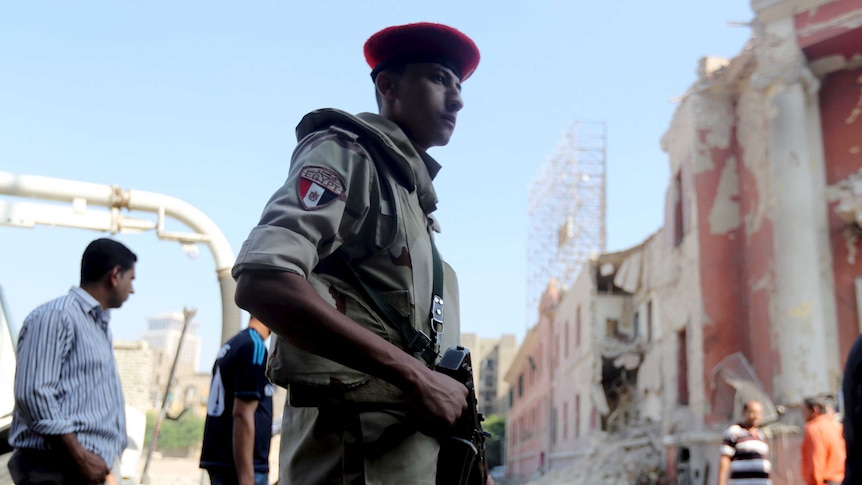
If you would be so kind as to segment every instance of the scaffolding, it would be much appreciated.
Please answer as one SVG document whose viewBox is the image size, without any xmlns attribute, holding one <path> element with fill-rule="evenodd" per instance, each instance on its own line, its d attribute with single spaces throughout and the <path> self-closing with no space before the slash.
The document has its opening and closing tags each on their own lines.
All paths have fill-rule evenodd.
<svg viewBox="0 0 862 485">
<path fill-rule="evenodd" d="M 604 122 L 589 122 L 577 121 L 566 134 L 557 152 L 542 168 L 529 187 L 528 202 L 527 269 L 527 327 L 534 325 L 542 294 L 552 278 L 556 278 L 563 289 L 571 287 L 585 262 L 606 250 L 606 126 Z"/>
</svg>

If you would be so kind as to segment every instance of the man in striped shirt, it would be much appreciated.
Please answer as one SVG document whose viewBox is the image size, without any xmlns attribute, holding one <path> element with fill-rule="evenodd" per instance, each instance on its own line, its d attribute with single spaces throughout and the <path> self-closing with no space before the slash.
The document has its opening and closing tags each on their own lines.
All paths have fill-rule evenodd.
<svg viewBox="0 0 862 485">
<path fill-rule="evenodd" d="M 743 421 L 728 428 L 725 432 L 721 452 L 719 471 L 719 485 L 771 485 L 770 475 L 771 471 L 771 464 L 769 458 L 770 450 L 763 433 L 758 427 L 763 417 L 763 412 L 761 403 L 757 401 L 749 401 L 743 407 Z"/>
<path fill-rule="evenodd" d="M 8 464 L 15 484 L 101 484 L 112 480 L 110 473 L 126 444 L 124 401 L 112 348 L 112 337 L 109 329 L 110 309 L 119 308 L 133 291 L 136 257 L 126 246 L 109 239 L 97 239 L 89 244 L 82 257 L 80 287 L 73 287 L 68 294 L 40 306 L 27 316 L 21 329 L 17 347 L 18 362 L 15 380 L 15 407 L 9 441 L 15 451 Z"/>
</svg>

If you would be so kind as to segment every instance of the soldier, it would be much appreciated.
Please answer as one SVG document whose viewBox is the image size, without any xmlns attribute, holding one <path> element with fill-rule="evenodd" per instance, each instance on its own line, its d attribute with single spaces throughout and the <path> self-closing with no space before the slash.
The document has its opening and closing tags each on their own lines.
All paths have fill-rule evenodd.
<svg viewBox="0 0 862 485">
<path fill-rule="evenodd" d="M 238 282 L 236 302 L 262 320 L 277 335 L 268 369 L 270 380 L 287 388 L 280 456 L 280 480 L 285 483 L 326 484 L 357 483 L 378 484 L 434 484 L 439 446 L 434 434 L 444 433 L 465 410 L 467 391 L 463 384 L 432 370 L 439 348 L 456 344 L 460 334 L 457 311 L 457 282 L 451 268 L 441 262 L 433 243 L 433 232 L 439 230 L 431 215 L 438 203 L 432 180 L 441 167 L 425 150 L 449 143 L 462 104 L 461 85 L 479 65 L 479 51 L 473 41 L 459 31 L 440 24 L 420 23 L 387 28 L 368 38 L 364 50 L 376 91 L 379 113 L 353 115 L 329 108 L 306 114 L 297 127 L 298 146 L 294 152 L 287 181 L 272 197 L 241 250 L 232 273 Z"/>
</svg>

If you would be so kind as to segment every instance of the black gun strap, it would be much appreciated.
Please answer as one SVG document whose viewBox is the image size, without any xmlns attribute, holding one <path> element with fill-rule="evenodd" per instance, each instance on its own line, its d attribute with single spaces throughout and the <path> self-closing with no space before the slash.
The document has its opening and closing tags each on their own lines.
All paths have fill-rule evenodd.
<svg viewBox="0 0 862 485">
<path fill-rule="evenodd" d="M 432 249 L 433 269 L 433 274 L 431 312 L 429 321 L 431 330 L 432 347 L 435 353 L 439 352 L 438 343 L 438 338 L 439 334 L 443 333 L 443 295 L 444 289 L 442 260 L 435 244 L 433 235 L 429 229 L 430 240 Z"/>
<path fill-rule="evenodd" d="M 339 274 L 345 276 L 356 289 L 362 292 L 371 306 L 384 318 L 398 329 L 402 336 L 409 351 L 420 355 L 429 367 L 433 368 L 437 357 L 436 341 L 437 337 L 435 329 L 431 327 L 431 337 L 413 327 L 410 313 L 403 314 L 396 309 L 376 291 L 364 283 L 348 260 L 343 251 L 337 250 L 334 254 L 321 262 L 318 268 L 326 274 L 326 262 L 339 266 Z M 442 265 L 432 239 L 432 251 L 435 255 L 435 265 L 440 264 L 440 284 L 442 288 Z M 434 286 L 437 286 L 437 267 L 434 271 Z"/>
</svg>

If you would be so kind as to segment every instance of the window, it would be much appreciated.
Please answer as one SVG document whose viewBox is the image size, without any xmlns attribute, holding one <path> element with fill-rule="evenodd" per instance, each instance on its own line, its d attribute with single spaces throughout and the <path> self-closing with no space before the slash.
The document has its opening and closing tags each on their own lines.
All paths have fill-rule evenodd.
<svg viewBox="0 0 862 485">
<path fill-rule="evenodd" d="M 581 308 L 579 305 L 576 310 L 576 327 L 575 331 L 576 347 L 579 347 L 581 343 Z"/>
<path fill-rule="evenodd" d="M 520 374 L 518 378 L 518 398 L 521 398 L 523 394 L 523 390 L 524 378 L 523 374 Z"/>
<path fill-rule="evenodd" d="M 568 402 L 564 402 L 563 407 L 563 441 L 567 441 L 568 437 Z"/>
<path fill-rule="evenodd" d="M 673 184 L 673 197 L 672 202 L 674 205 L 673 218 L 674 224 L 673 228 L 674 232 L 674 246 L 679 246 L 683 240 L 684 234 L 684 210 L 682 178 L 682 174 L 680 169 L 675 178 Z"/>
<path fill-rule="evenodd" d="M 616 337 L 619 333 L 619 321 L 616 319 L 612 319 L 608 318 L 606 321 L 606 337 Z"/>
<path fill-rule="evenodd" d="M 570 337 L 569 332 L 569 325 L 570 325 L 568 320 L 566 320 L 564 324 L 564 354 L 565 358 L 568 358 L 569 354 L 569 341 Z"/>
<path fill-rule="evenodd" d="M 559 337 L 558 337 L 555 343 L 554 357 L 555 363 L 555 367 L 559 368 L 560 362 L 560 346 Z"/>
<path fill-rule="evenodd" d="M 580 437 L 580 395 L 575 395 L 574 416 L 574 424 L 575 428 L 574 437 Z"/>
<path fill-rule="evenodd" d="M 687 340 L 686 329 L 684 328 L 677 333 L 678 353 L 678 404 L 683 405 L 689 405 L 688 380 L 687 355 Z"/>
<path fill-rule="evenodd" d="M 551 415 L 551 440 L 552 444 L 556 444 L 557 431 L 556 427 L 557 419 L 557 407 L 553 407 Z"/>
<path fill-rule="evenodd" d="M 640 328 L 640 312 L 635 312 L 633 316 L 633 325 L 632 329 L 634 333 L 634 335 L 639 335 L 641 329 Z"/>
<path fill-rule="evenodd" d="M 647 342 L 652 342 L 653 329 L 652 300 L 647 303 L 646 316 L 646 333 L 645 337 Z"/>
</svg>

